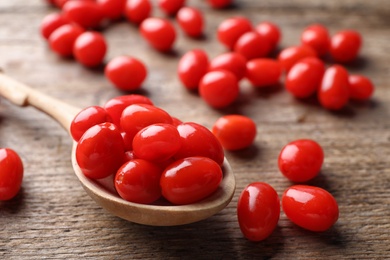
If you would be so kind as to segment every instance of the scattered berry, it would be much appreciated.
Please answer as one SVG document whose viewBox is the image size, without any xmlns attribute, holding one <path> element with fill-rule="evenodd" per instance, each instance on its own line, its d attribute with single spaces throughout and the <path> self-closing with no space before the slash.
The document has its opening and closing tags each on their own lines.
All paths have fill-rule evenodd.
<svg viewBox="0 0 390 260">
<path fill-rule="evenodd" d="M 178 12 L 176 16 L 176 18 L 181 28 L 188 36 L 196 38 L 202 36 L 203 32 L 204 22 L 203 14 L 197 9 L 192 7 L 182 7 Z"/>
<path fill-rule="evenodd" d="M 13 150 L 9 148 L 1 148 L 0 151 L 0 201 L 4 201 L 9 200 L 13 198 L 17 195 L 20 190 L 22 184 L 23 176 L 24 172 L 23 163 L 21 159 L 17 153 Z"/>
<path fill-rule="evenodd" d="M 223 21 L 218 27 L 217 30 L 217 37 L 220 42 L 221 43 L 227 47 L 228 49 L 233 50 L 237 40 L 245 33 L 253 30 L 251 22 L 246 18 L 244 17 L 233 17 Z"/>
<path fill-rule="evenodd" d="M 324 75 L 318 91 L 318 98 L 321 105 L 325 108 L 331 110 L 338 110 L 344 107 L 347 103 L 349 99 L 349 78 L 347 70 L 343 66 L 339 65 L 334 65 L 328 68 L 327 68 Z"/>
<path fill-rule="evenodd" d="M 170 21 L 162 18 L 158 18 L 152 17 L 154 18 L 147 18 L 141 23 L 140 28 L 141 35 L 146 39 L 149 44 L 157 50 L 163 52 L 167 52 L 171 50 L 175 41 L 176 37 L 176 32 L 174 27 Z"/>
<path fill-rule="evenodd" d="M 212 132 L 217 138 L 223 147 L 227 150 L 238 150 L 249 147 L 254 141 L 256 136 L 257 130 L 256 125 L 252 119 L 248 117 L 241 115 L 226 115 L 219 118 L 214 124 L 212 128 Z"/>
<path fill-rule="evenodd" d="M 117 89 L 128 91 L 140 89 L 147 75 L 147 70 L 144 64 L 139 60 L 135 58 L 126 56 L 120 56 L 113 59 L 106 65 L 105 70 L 105 75 L 113 84 Z"/>
<path fill-rule="evenodd" d="M 285 190 L 282 196 L 281 203 L 282 201 L 282 208 L 287 217 L 295 224 L 303 228 L 311 231 L 320 232 L 325 231 L 335 224 L 338 219 L 339 213 L 338 205 L 334 197 L 327 191 L 321 188 L 312 186 L 302 185 L 294 185 Z"/>
<path fill-rule="evenodd" d="M 270 236 L 276 227 L 280 217 L 280 203 L 278 195 L 274 188 L 268 184 L 263 182 L 255 182 L 250 184 L 242 191 L 238 200 L 237 209 L 237 214 L 239 226 L 241 231 L 246 238 L 251 241 L 261 241 Z"/>
<path fill-rule="evenodd" d="M 278 165 L 279 169 L 285 177 L 294 182 L 305 182 L 310 180 L 317 176 L 321 169 L 324 159 L 324 153 L 322 147 L 316 142 L 312 140 L 308 139 L 302 139 L 291 142 L 283 147 L 279 155 L 278 160 Z"/>
<path fill-rule="evenodd" d="M 206 103 L 212 107 L 217 108 L 224 108 L 232 104 L 237 98 L 239 94 L 239 87 L 237 79 L 235 75 L 231 72 L 224 70 L 220 70 L 218 71 L 212 71 L 205 74 L 201 80 L 199 84 L 199 93 L 201 97 Z"/>
<path fill-rule="evenodd" d="M 266 87 L 273 86 L 278 84 L 282 73 L 282 69 L 280 63 L 276 60 L 268 58 L 257 58 L 259 59 L 254 59 L 247 62 L 246 77 L 251 83 L 255 87 Z"/>
<path fill-rule="evenodd" d="M 99 65 L 103 62 L 107 49 L 107 44 L 105 39 L 103 35 L 99 32 L 95 32 L 87 31 L 78 36 L 73 46 L 73 54 L 76 60 L 86 67 L 95 67 Z"/>
<path fill-rule="evenodd" d="M 344 30 L 346 31 L 341 31 L 334 35 L 331 39 L 330 51 L 331 55 L 336 62 L 348 63 L 355 60 L 360 50 L 362 43 L 361 34 L 353 30 Z"/>
<path fill-rule="evenodd" d="M 350 99 L 357 100 L 368 100 L 373 94 L 374 90 L 374 86 L 370 79 L 362 75 L 350 75 L 349 78 L 349 89 Z"/>
</svg>

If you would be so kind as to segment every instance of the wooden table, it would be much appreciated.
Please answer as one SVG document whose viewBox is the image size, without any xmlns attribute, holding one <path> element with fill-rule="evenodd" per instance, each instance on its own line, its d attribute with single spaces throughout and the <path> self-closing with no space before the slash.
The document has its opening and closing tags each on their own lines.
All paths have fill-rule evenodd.
<svg viewBox="0 0 390 260">
<path fill-rule="evenodd" d="M 324 1 L 282 0 L 264 1 L 236 0 L 236 7 L 226 10 L 213 10 L 203 1 L 189 0 L 187 4 L 201 8 L 207 21 L 206 38 L 201 40 L 190 39 L 179 33 L 174 54 L 162 54 L 153 50 L 141 39 L 136 27 L 125 22 L 116 23 L 104 31 L 109 44 L 108 60 L 118 55 L 132 55 L 144 61 L 150 71 L 141 93 L 149 96 L 159 106 L 185 121 L 195 121 L 210 128 L 217 118 L 225 114 L 238 113 L 252 117 L 258 126 L 258 134 L 254 146 L 239 152 L 225 152 L 236 174 L 237 186 L 235 195 L 228 207 L 215 216 L 197 223 L 175 227 L 151 227 L 131 223 L 110 215 L 98 206 L 86 194 L 73 174 L 70 158 L 72 141 L 65 131 L 47 116 L 31 108 L 16 107 L 4 99 L 0 99 L 0 147 L 11 147 L 21 155 L 25 168 L 21 193 L 11 201 L 0 203 L 0 259 L 34 259 L 53 258 L 76 259 L 86 258 L 97 259 L 158 259 L 177 258 L 200 259 L 341 259 L 390 259 L 390 84 L 390 56 L 389 52 L 390 32 L 390 6 L 387 0 Z M 297 101 L 282 88 L 276 91 L 255 91 L 246 81 L 242 81 L 240 98 L 232 107 L 222 110 L 211 109 L 196 95 L 185 90 L 177 79 L 176 68 L 181 55 L 192 48 L 203 48 L 212 58 L 226 50 L 216 40 L 215 31 L 220 21 L 235 15 L 244 15 L 256 23 L 269 20 L 279 25 L 284 33 L 280 48 L 298 44 L 301 31 L 310 23 L 321 23 L 327 26 L 332 34 L 340 30 L 349 28 L 357 30 L 364 36 L 364 46 L 357 61 L 346 68 L 352 73 L 361 73 L 371 78 L 376 86 L 374 97 L 367 103 L 350 105 L 340 112 L 329 112 L 318 105 Z M 308 184 L 324 187 L 336 197 L 340 208 L 340 218 L 333 228 L 323 233 L 312 233 L 295 226 L 282 214 L 277 228 L 267 240 L 257 243 L 246 240 L 241 233 L 236 219 L 236 206 L 238 197 L 243 188 L 251 182 L 263 181 L 272 185 L 280 195 L 291 183 L 280 174 L 277 167 L 277 157 L 282 147 L 290 141 L 300 138 L 313 138 L 321 144 L 325 152 L 325 161 L 320 175 Z M 0 0 L 0 67 L 9 75 L 41 91 L 81 108 L 91 105 L 101 105 L 111 97 L 126 94 L 113 88 L 105 78 L 101 69 L 89 70 L 73 61 L 60 58 L 51 51 L 39 34 L 40 21 L 46 14 L 56 11 L 41 0 Z M 163 16 L 156 9 L 155 16 Z"/>
</svg>

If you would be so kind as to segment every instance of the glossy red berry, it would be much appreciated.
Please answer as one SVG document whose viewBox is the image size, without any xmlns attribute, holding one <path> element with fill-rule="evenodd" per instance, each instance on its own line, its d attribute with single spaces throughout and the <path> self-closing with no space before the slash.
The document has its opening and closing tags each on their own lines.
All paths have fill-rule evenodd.
<svg viewBox="0 0 390 260">
<path fill-rule="evenodd" d="M 152 10 L 152 6 L 149 0 L 127 0 L 125 8 L 125 15 L 128 20 L 129 21 L 133 23 L 139 24 L 143 21 L 150 16 Z"/>
<path fill-rule="evenodd" d="M 304 29 L 304 30 L 301 36 L 301 43 L 302 45 L 306 45 L 311 47 L 316 51 L 318 56 L 323 56 L 327 53 L 328 53 L 330 45 L 330 38 L 329 33 L 326 27 L 320 24 L 313 24 Z"/>
<path fill-rule="evenodd" d="M 100 7 L 102 11 L 104 17 L 112 20 L 116 20 L 120 19 L 123 16 L 126 3 L 126 0 L 96 0 L 96 2 Z"/>
<path fill-rule="evenodd" d="M 76 60 L 83 65 L 87 67 L 95 67 L 102 64 L 107 51 L 107 45 L 106 41 L 104 37 L 101 33 L 97 32 L 88 31 L 81 34 L 76 40 L 73 47 L 73 54 Z"/>
<path fill-rule="evenodd" d="M 203 14 L 197 9 L 192 7 L 182 7 L 178 12 L 176 16 L 178 23 L 181 28 L 186 34 L 187 35 L 191 37 L 198 37 L 202 36 L 203 32 L 204 22 Z"/>
<path fill-rule="evenodd" d="M 241 149 L 246 148 L 251 145 L 254 141 L 256 136 L 257 130 L 256 125 L 252 119 L 248 117 L 241 115 L 226 115 L 221 117 L 216 121 L 212 127 L 212 132 L 217 138 L 223 147 L 227 150 L 237 150 Z"/>
<path fill-rule="evenodd" d="M 349 99 L 349 78 L 347 70 L 343 67 L 339 65 L 333 65 L 326 70 L 319 88 L 318 93 L 318 98 L 321 105 L 325 108 L 331 110 L 338 110 L 344 107 L 347 103 Z"/>
<path fill-rule="evenodd" d="M 133 57 L 125 56 L 119 56 L 109 61 L 105 68 L 105 75 L 108 80 L 117 88 L 121 90 L 129 91 L 136 90 L 142 87 L 142 83 L 143 83 L 147 75 L 147 70 L 144 64 L 139 60 Z"/>
<path fill-rule="evenodd" d="M 307 139 L 300 139 L 289 143 L 283 147 L 279 155 L 278 160 L 278 165 L 279 169 L 284 176 L 290 180 L 294 182 L 304 182 L 308 181 L 312 179 L 318 175 L 321 169 L 324 159 L 324 153 L 322 147 L 318 143 L 313 140 Z"/>
<path fill-rule="evenodd" d="M 278 45 L 281 38 L 281 32 L 279 27 L 275 24 L 271 22 L 262 22 L 255 26 L 254 30 L 259 34 L 263 36 L 264 38 L 268 40 L 268 41 L 271 45 L 271 49 L 275 49 L 277 45 Z"/>
<path fill-rule="evenodd" d="M 217 31 L 217 37 L 219 41 L 220 42 L 228 48 L 228 49 L 233 50 L 237 40 L 245 33 L 251 31 L 252 31 L 252 25 L 250 21 L 246 18 L 244 17 L 233 17 L 225 20 L 218 26 Z"/>
<path fill-rule="evenodd" d="M 190 157 L 178 160 L 168 166 L 162 174 L 160 182 L 163 196 L 173 204 L 181 205 L 195 203 L 207 197 L 216 191 L 223 177 L 222 168 L 214 161 L 205 157 Z"/>
<path fill-rule="evenodd" d="M 208 72 L 204 75 L 199 84 L 199 93 L 201 97 L 206 103 L 212 107 L 217 108 L 224 108 L 232 104 L 237 98 L 239 94 L 239 88 L 238 81 L 235 75 L 229 71 L 222 70 Z"/>
<path fill-rule="evenodd" d="M 180 135 L 181 139 L 181 147 L 174 157 L 177 159 L 180 159 L 188 157 L 197 156 L 207 157 L 215 161 L 218 165 L 222 165 L 224 158 L 224 152 L 223 148 L 221 144 L 211 131 L 205 127 L 199 124 L 192 122 L 186 122 L 177 126 L 177 129 Z"/>
<path fill-rule="evenodd" d="M 318 232 L 326 231 L 337 222 L 339 215 L 338 205 L 334 197 L 327 191 L 321 188 L 312 186 L 302 185 L 294 185 L 284 191 L 281 201 L 282 201 L 282 208 L 287 217 L 295 224 L 307 230 Z"/>
<path fill-rule="evenodd" d="M 346 31 L 341 31 L 334 35 L 331 39 L 330 52 L 332 57 L 336 62 L 340 62 L 345 63 L 355 60 L 360 50 L 362 43 L 362 38 L 359 32 L 352 30 L 344 30 Z"/>
<path fill-rule="evenodd" d="M 144 159 L 149 161 L 160 162 L 165 161 L 169 159 L 180 149 L 181 145 L 181 138 L 175 126 L 171 124 L 153 124 L 146 127 L 141 130 L 134 136 L 132 148 L 136 158 Z"/>
<path fill-rule="evenodd" d="M 162 171 L 157 165 L 151 162 L 145 160 L 139 159 L 131 159 L 121 166 L 115 176 L 115 186 L 116 190 L 121 197 L 126 200 L 131 202 L 144 204 L 148 204 L 152 203 L 161 197 L 160 178 Z"/>
<path fill-rule="evenodd" d="M 179 10 L 179 9 L 183 7 L 186 1 L 184 0 L 158 0 L 157 2 L 160 9 L 166 14 L 172 16 L 176 14 Z"/>
<path fill-rule="evenodd" d="M 266 183 L 262 182 L 255 182 L 250 184 L 242 191 L 238 200 L 237 211 L 238 223 L 243 234 L 248 240 L 255 241 L 261 241 L 270 236 L 276 227 L 280 216 L 280 201 L 277 193 L 273 187 Z"/>
<path fill-rule="evenodd" d="M 82 28 L 77 25 L 71 24 L 68 24 L 61 26 L 54 31 L 53 31 L 49 37 L 49 41 L 50 47 L 53 51 L 59 55 L 64 57 L 68 57 L 73 55 L 73 47 L 76 40 L 84 31 Z"/>
<path fill-rule="evenodd" d="M 154 48 L 159 51 L 163 52 L 167 52 L 171 50 L 174 44 L 176 37 L 176 31 L 174 27 L 170 21 L 162 18 L 151 17 L 145 19 L 140 26 L 140 31 L 143 38 Z"/>
<path fill-rule="evenodd" d="M 102 10 L 96 2 L 92 1 L 85 1 L 71 0 L 66 2 L 62 9 L 65 17 L 71 21 L 86 29 L 94 28 L 98 28 L 101 24 L 104 17 Z"/>
<path fill-rule="evenodd" d="M 75 116 L 71 123 L 70 128 L 70 132 L 72 137 L 75 141 L 79 141 L 82 135 L 90 128 L 95 125 L 107 122 L 111 122 L 111 118 L 105 109 L 99 106 L 91 106 L 83 109 Z"/>
<path fill-rule="evenodd" d="M 122 113 L 120 120 L 120 124 L 122 131 L 126 132 L 127 138 L 131 138 L 128 140 L 132 140 L 137 133 L 144 128 L 150 125 L 160 123 L 172 124 L 173 121 L 171 117 L 167 112 L 160 108 L 151 105 L 145 104 L 134 104 L 125 108 Z"/>
<path fill-rule="evenodd" d="M 110 123 L 102 123 L 89 128 L 80 139 L 76 148 L 76 160 L 79 167 L 86 177 L 93 179 L 99 179 L 104 178 L 116 173 L 120 166 L 123 165 L 125 152 L 124 143 L 120 132 L 114 124 Z"/>
<path fill-rule="evenodd" d="M 280 52 L 278 56 L 278 60 L 280 63 L 284 71 L 288 72 L 292 67 L 292 66 L 300 60 L 307 57 L 317 57 L 317 54 L 315 50 L 309 46 L 303 45 L 299 46 L 292 46 L 284 49 Z"/>
<path fill-rule="evenodd" d="M 368 78 L 362 75 L 350 75 L 349 78 L 349 90 L 350 98 L 354 100 L 366 100 L 370 98 L 373 94 L 374 90 L 374 86 L 371 80 Z"/>
<path fill-rule="evenodd" d="M 271 44 L 265 36 L 261 35 L 256 32 L 252 31 L 245 33 L 239 37 L 234 46 L 234 51 L 240 54 L 246 58 L 248 60 L 265 57 L 269 54 L 272 49 L 272 45 Z"/>
<path fill-rule="evenodd" d="M 113 123 L 119 127 L 120 127 L 120 118 L 123 111 L 127 106 L 135 104 L 146 104 L 153 105 L 153 103 L 148 97 L 136 94 L 131 94 L 129 95 L 117 96 L 107 101 L 103 106 L 105 110 L 106 110 L 111 119 Z"/>
<path fill-rule="evenodd" d="M 273 86 L 278 84 L 282 73 L 282 69 L 280 64 L 277 60 L 266 58 L 258 58 L 247 62 L 246 68 L 246 77 L 251 83 L 255 87 L 264 87 Z"/>
<path fill-rule="evenodd" d="M 178 76 L 180 80 L 185 87 L 190 90 L 194 90 L 198 89 L 199 83 L 202 77 L 207 73 L 209 64 L 209 60 L 207 54 L 203 50 L 199 49 L 195 49 L 188 52 L 183 55 L 179 61 L 177 70 Z"/>
<path fill-rule="evenodd" d="M 238 53 L 234 52 L 228 52 L 219 55 L 211 60 L 209 66 L 209 71 L 224 70 L 226 70 L 232 72 L 236 77 L 238 81 L 242 79 L 245 76 L 246 72 L 246 65 L 247 59 L 246 61 L 245 57 Z"/>
<path fill-rule="evenodd" d="M 301 60 L 296 63 L 288 72 L 285 80 L 285 84 L 286 90 L 290 92 L 294 97 L 299 98 L 306 98 L 312 95 L 316 92 L 320 85 L 323 76 L 325 71 L 325 65 L 323 61 L 317 58 L 313 57 L 309 57 Z"/>
<path fill-rule="evenodd" d="M 40 25 L 40 30 L 41 34 L 45 39 L 49 39 L 49 37 L 53 31 L 54 31 L 61 26 L 69 23 L 69 19 L 65 18 L 63 14 L 59 13 L 51 13 L 44 17 Z"/>
<path fill-rule="evenodd" d="M 23 177 L 24 172 L 23 163 L 21 159 L 17 153 L 13 150 L 9 148 L 1 148 L 0 151 L 0 201 L 10 200 L 16 196 L 21 188 Z"/>
<path fill-rule="evenodd" d="M 232 0 L 207 0 L 208 4 L 212 7 L 216 9 L 220 9 L 225 8 L 231 5 L 232 4 Z"/>
</svg>

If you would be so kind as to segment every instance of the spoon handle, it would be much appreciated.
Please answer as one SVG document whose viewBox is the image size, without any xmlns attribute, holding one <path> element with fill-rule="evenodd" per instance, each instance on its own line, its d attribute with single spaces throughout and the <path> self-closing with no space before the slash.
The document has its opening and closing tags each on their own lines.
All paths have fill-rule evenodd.
<svg viewBox="0 0 390 260">
<path fill-rule="evenodd" d="M 69 132 L 70 125 L 73 119 L 77 113 L 81 110 L 58 99 L 49 96 L 11 78 L 0 72 L 0 95 L 16 105 L 21 107 L 28 106 L 32 106 L 50 116 L 54 119 L 64 128 Z"/>
</svg>

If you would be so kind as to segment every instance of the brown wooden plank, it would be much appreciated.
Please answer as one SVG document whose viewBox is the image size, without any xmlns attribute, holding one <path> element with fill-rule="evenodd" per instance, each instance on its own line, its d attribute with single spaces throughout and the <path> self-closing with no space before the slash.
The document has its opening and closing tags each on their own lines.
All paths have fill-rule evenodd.
<svg viewBox="0 0 390 260">
<path fill-rule="evenodd" d="M 19 108 L 0 98 L 0 147 L 10 147 L 18 151 L 26 165 L 22 191 L 14 200 L 0 203 L 0 259 L 82 258 L 127 259 L 156 259 L 178 258 L 201 259 L 343 259 L 385 259 L 390 257 L 390 116 L 390 55 L 388 49 L 390 37 L 390 7 L 387 0 L 325 1 L 283 0 L 265 1 L 249 0 L 237 1 L 236 8 L 225 10 L 211 10 L 203 0 L 187 2 L 204 10 L 207 21 L 207 39 L 193 40 L 180 35 L 175 47 L 176 55 L 165 55 L 154 51 L 140 38 L 135 27 L 124 22 L 113 25 L 104 31 L 110 46 L 107 60 L 121 54 L 133 55 L 145 61 L 150 73 L 142 91 L 158 105 L 185 121 L 195 121 L 210 127 L 220 115 L 231 113 L 241 113 L 252 117 L 258 125 L 258 135 L 254 146 L 244 151 L 226 153 L 236 175 L 237 190 L 232 202 L 219 214 L 201 222 L 177 227 L 149 227 L 130 223 L 107 214 L 87 196 L 72 173 L 70 161 L 71 140 L 60 126 L 49 118 L 30 108 Z M 354 73 L 361 73 L 371 78 L 376 86 L 375 96 L 368 104 L 350 106 L 343 112 L 331 113 L 316 105 L 311 105 L 295 100 L 284 90 L 268 93 L 253 90 L 246 81 L 242 83 L 242 95 L 233 107 L 220 111 L 211 109 L 196 95 L 182 88 L 177 78 L 176 69 L 179 56 L 192 48 L 204 48 L 212 58 L 226 50 L 216 41 L 215 31 L 220 21 L 234 15 L 245 15 L 255 23 L 265 20 L 273 21 L 281 27 L 283 34 L 281 47 L 298 44 L 300 34 L 305 26 L 317 22 L 327 25 L 331 33 L 347 28 L 359 30 L 364 38 L 364 45 L 358 61 L 347 68 Z M 340 219 L 332 229 L 323 233 L 312 233 L 294 226 L 282 212 L 278 227 L 266 241 L 254 244 L 243 238 L 238 226 L 235 209 L 239 193 L 249 182 L 262 181 L 270 183 L 280 195 L 291 183 L 282 177 L 277 168 L 276 160 L 281 147 L 290 141 L 302 137 L 314 138 L 324 147 L 326 157 L 322 172 L 311 184 L 326 188 L 337 198 L 340 208 Z M 122 94 L 109 85 L 100 70 L 88 70 L 71 60 L 63 60 L 51 52 L 38 33 L 40 21 L 47 14 L 56 10 L 47 6 L 43 0 L 1 0 L 0 5 L 0 66 L 9 75 L 48 94 L 80 107 L 103 103 L 110 98 Z"/>
</svg>

